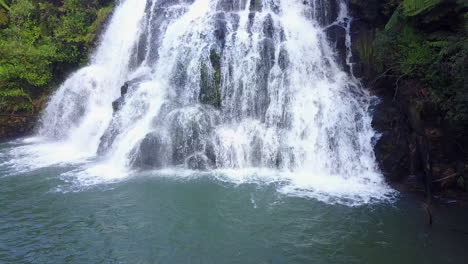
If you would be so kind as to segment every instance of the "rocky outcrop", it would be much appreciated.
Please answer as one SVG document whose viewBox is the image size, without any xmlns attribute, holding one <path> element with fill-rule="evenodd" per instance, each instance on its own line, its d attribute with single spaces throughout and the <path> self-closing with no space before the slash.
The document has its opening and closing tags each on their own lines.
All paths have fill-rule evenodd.
<svg viewBox="0 0 468 264">
<path fill-rule="evenodd" d="M 28 135 L 32 130 L 37 120 L 37 115 L 19 114 L 0 114 L 0 139 L 1 141 Z"/>
<path fill-rule="evenodd" d="M 116 100 L 112 103 L 113 111 L 116 112 L 120 110 L 125 101 L 125 95 L 127 94 L 129 86 L 129 84 L 127 81 L 121 88 L 121 96 Z"/>
<path fill-rule="evenodd" d="M 214 146 L 211 140 L 211 134 L 213 129 L 217 122 L 216 114 L 214 110 L 207 106 L 196 106 L 188 108 L 171 110 L 171 107 L 164 107 L 167 109 L 162 109 L 160 117 L 155 122 L 155 130 L 147 134 L 132 155 L 132 166 L 136 168 L 145 168 L 158 169 L 166 167 L 183 166 L 190 169 L 203 170 L 211 169 L 215 167 L 215 159 Z"/>
<path fill-rule="evenodd" d="M 468 171 L 467 159 L 468 141 L 466 126 L 461 123 L 455 123 L 445 118 L 441 109 L 430 100 L 431 89 L 423 80 L 400 73 L 396 74 L 397 70 L 379 64 L 375 51 L 376 32 L 383 31 L 391 26 L 395 19 L 395 13 L 405 8 L 405 2 L 411 1 L 394 1 L 390 3 L 382 3 L 376 0 L 365 1 L 351 0 L 351 9 L 355 22 L 352 26 L 353 55 L 360 70 L 356 72 L 370 91 L 380 98 L 380 102 L 373 107 L 374 115 L 373 126 L 381 135 L 375 147 L 375 152 L 381 168 L 388 181 L 410 189 L 424 189 L 428 200 L 436 193 L 446 194 L 467 189 Z M 421 31 L 429 31 L 430 26 L 426 25 Z M 392 55 L 390 49 L 388 56 Z M 392 67 L 403 67 L 398 65 Z"/>
</svg>

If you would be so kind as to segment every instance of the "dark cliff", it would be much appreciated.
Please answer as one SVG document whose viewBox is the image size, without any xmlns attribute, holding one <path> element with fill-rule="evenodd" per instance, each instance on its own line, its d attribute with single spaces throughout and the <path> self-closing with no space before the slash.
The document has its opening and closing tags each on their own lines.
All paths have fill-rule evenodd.
<svg viewBox="0 0 468 264">
<path fill-rule="evenodd" d="M 352 29 L 353 54 L 357 63 L 355 72 L 372 92 L 380 98 L 380 103 L 374 107 L 374 128 L 382 134 L 376 146 L 376 154 L 382 169 L 387 179 L 396 186 L 408 189 L 425 192 L 428 201 L 436 194 L 441 194 L 446 197 L 459 196 L 468 189 L 467 159 L 468 141 L 468 89 L 465 81 L 467 60 L 467 1 L 412 0 L 368 1 L 351 0 L 350 7 L 355 18 Z"/>
</svg>

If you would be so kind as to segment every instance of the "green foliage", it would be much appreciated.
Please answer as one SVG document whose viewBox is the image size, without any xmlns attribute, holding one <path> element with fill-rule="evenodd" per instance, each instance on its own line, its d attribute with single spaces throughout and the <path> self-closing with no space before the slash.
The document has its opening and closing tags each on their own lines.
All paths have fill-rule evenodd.
<svg viewBox="0 0 468 264">
<path fill-rule="evenodd" d="M 407 76 L 414 78 L 424 78 L 425 72 L 425 68 L 431 63 L 435 55 L 435 50 L 431 48 L 429 44 L 424 40 L 422 36 L 415 31 L 415 29 L 409 26 L 405 26 L 402 30 L 401 34 L 399 38 L 398 46 L 399 52 L 399 61 L 400 69 L 401 73 Z"/>
<path fill-rule="evenodd" d="M 19 88 L 31 98 L 40 97 L 52 82 L 61 78 L 71 69 L 86 62 L 89 51 L 92 47 L 101 26 L 112 11 L 114 5 L 111 1 L 99 0 L 65 0 L 61 1 L 49 0 L 12 0 L 9 9 L 7 27 L 0 30 L 0 92 L 17 91 Z M 21 111 L 31 109 L 26 107 L 2 107 L 1 111 L 14 109 Z M 2 24 L 2 12 L 0 7 L 0 28 Z M 14 100 L 3 100 L 3 105 Z M 18 100 L 25 97 L 19 95 Z M 24 103 L 31 102 L 25 99 Z"/>
<path fill-rule="evenodd" d="M 438 54 L 434 57 L 433 62 L 427 69 L 427 74 L 425 79 L 431 87 L 431 99 L 436 104 L 445 112 L 450 120 L 459 121 L 468 121 L 468 94 L 465 81 L 466 73 L 466 55 L 467 49 L 466 45 L 468 38 L 459 38 L 453 37 L 445 41 L 433 43 L 437 45 Z"/>
<path fill-rule="evenodd" d="M 13 89 L 11 90 L 0 91 L 0 110 L 4 113 L 27 112 L 32 113 L 34 110 L 31 97 L 21 89 Z"/>
<path fill-rule="evenodd" d="M 404 0 L 403 2 L 404 14 L 407 16 L 414 16 L 422 14 L 429 11 L 430 10 L 438 5 L 440 3 L 444 1 L 440 0 Z"/>
<path fill-rule="evenodd" d="M 0 6 L 9 11 L 12 9 L 6 4 L 6 2 L 4 0 L 0 0 Z"/>
<path fill-rule="evenodd" d="M 406 0 L 403 2 L 404 12 L 397 9 L 383 31 L 377 33 L 373 44 L 376 60 L 375 65 L 378 72 L 390 74 L 398 78 L 403 78 L 419 80 L 429 91 L 429 99 L 443 114 L 446 120 L 454 122 L 468 122 L 468 94 L 464 83 L 465 75 L 466 55 L 468 39 L 464 27 L 466 21 L 458 18 L 463 9 L 459 6 L 453 5 L 427 11 L 438 4 L 439 0 Z M 407 15 L 419 15 L 418 19 L 413 19 Z"/>
<path fill-rule="evenodd" d="M 6 10 L 1 8 L 0 9 L 0 29 L 6 26 L 9 22 L 9 18 Z"/>
</svg>

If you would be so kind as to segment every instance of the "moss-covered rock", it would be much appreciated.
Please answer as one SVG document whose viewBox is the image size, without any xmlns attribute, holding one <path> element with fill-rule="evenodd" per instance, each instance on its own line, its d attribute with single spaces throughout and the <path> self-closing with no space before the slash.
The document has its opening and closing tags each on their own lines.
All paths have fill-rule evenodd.
<svg viewBox="0 0 468 264">
<path fill-rule="evenodd" d="M 220 93 L 221 85 L 221 58 L 219 54 L 213 49 L 211 49 L 209 58 L 210 66 L 203 62 L 201 63 L 200 74 L 200 94 L 199 98 L 200 102 L 217 107 L 221 107 L 221 91 Z"/>
</svg>

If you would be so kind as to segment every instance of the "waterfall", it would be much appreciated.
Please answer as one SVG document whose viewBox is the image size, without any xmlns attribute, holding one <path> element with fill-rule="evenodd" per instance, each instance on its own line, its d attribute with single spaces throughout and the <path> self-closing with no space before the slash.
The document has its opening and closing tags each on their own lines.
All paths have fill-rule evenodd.
<svg viewBox="0 0 468 264">
<path fill-rule="evenodd" d="M 86 157 L 99 157 L 99 162 L 119 171 L 152 170 L 175 168 L 197 171 L 227 171 L 231 178 L 240 171 L 246 172 L 268 170 L 267 175 L 277 171 L 288 184 L 283 186 L 282 191 L 299 195 L 303 194 L 318 197 L 325 195 L 365 201 L 382 198 L 392 192 L 386 185 L 375 161 L 372 142 L 376 135 L 371 126 L 370 106 L 372 98 L 347 69 L 351 66 L 349 28 L 350 21 L 344 0 L 122 0 L 118 5 L 89 64 L 69 77 L 51 99 L 43 114 L 37 134 L 44 140 L 76 149 Z M 349 33 L 346 39 L 347 51 L 345 62 L 340 61 L 338 53 L 326 31 L 329 26 L 337 26 Z"/>
</svg>

